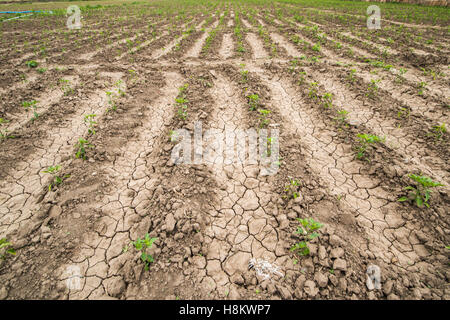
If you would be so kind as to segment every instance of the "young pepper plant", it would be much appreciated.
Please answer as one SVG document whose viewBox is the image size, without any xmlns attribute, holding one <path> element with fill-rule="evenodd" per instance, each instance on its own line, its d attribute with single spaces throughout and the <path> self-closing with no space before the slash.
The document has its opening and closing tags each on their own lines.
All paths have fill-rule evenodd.
<svg viewBox="0 0 450 320">
<path fill-rule="evenodd" d="M 290 250 L 298 253 L 299 255 L 304 256 L 309 255 L 310 251 L 308 246 L 308 242 L 309 242 L 320 235 L 316 231 L 324 225 L 316 221 L 311 218 L 307 219 L 296 218 L 300 223 L 295 233 L 301 236 L 302 240 L 293 245 Z"/>
<path fill-rule="evenodd" d="M 149 234 L 147 233 L 143 239 L 138 238 L 136 241 L 132 242 L 133 246 L 134 244 L 135 249 L 141 252 L 141 259 L 144 263 L 146 272 L 149 269 L 150 263 L 154 262 L 154 260 L 153 256 L 147 253 L 147 249 L 151 248 L 153 244 L 158 238 L 150 238 Z"/>
<path fill-rule="evenodd" d="M 430 178 L 426 176 L 422 176 L 411 174 L 408 176 L 417 183 L 417 186 L 408 186 L 403 189 L 410 191 L 408 196 L 403 196 L 398 199 L 399 202 L 404 202 L 409 200 L 414 201 L 419 208 L 425 205 L 428 209 L 430 206 L 428 202 L 431 195 L 431 188 L 441 186 L 445 186 L 442 184 L 434 181 Z"/>
</svg>

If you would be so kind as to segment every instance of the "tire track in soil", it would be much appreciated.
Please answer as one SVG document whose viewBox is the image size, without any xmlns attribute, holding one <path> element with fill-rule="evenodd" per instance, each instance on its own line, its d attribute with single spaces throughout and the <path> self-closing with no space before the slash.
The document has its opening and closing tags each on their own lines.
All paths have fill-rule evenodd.
<svg viewBox="0 0 450 320">
<path fill-rule="evenodd" d="M 129 41 L 133 41 L 139 36 L 137 35 L 134 36 L 130 37 L 126 37 L 124 38 L 114 42 L 94 51 L 83 54 L 79 57 L 79 59 L 84 60 L 90 60 L 96 55 L 109 49 L 114 48 Z M 118 57 L 116 57 L 117 60 L 123 58 L 126 54 L 130 52 L 134 52 L 149 45 L 152 42 L 157 40 L 168 33 L 169 32 L 165 29 L 161 35 L 150 40 L 147 40 L 140 44 L 139 46 L 135 47 Z M 161 29 L 165 28 L 170 24 L 162 24 L 164 25 L 159 25 L 155 26 L 155 28 L 157 27 Z M 179 27 L 183 29 L 184 26 Z"/>
<path fill-rule="evenodd" d="M 209 32 L 217 27 L 219 23 L 218 19 L 217 21 L 214 22 L 212 26 L 205 30 L 203 34 L 188 51 L 184 56 L 183 58 L 185 59 L 190 58 L 198 58 L 201 52 L 204 43 L 209 34 Z"/>
<path fill-rule="evenodd" d="M 364 65 L 357 63 L 358 68 L 355 74 L 363 79 L 368 85 L 373 80 L 381 79 L 381 81 L 376 85 L 388 93 L 395 99 L 399 101 L 405 101 L 410 106 L 412 111 L 419 113 L 424 116 L 440 123 L 448 121 L 448 116 L 445 115 L 446 111 L 438 107 L 441 103 L 436 101 L 425 103 L 423 99 L 411 94 L 411 86 L 394 84 L 391 79 L 384 76 L 380 78 L 363 69 Z M 447 89 L 435 87 L 431 91 L 435 98 L 445 102 L 445 96 L 450 95 L 450 89 Z M 325 55 L 333 61 L 341 60 L 354 65 L 354 62 L 345 58 L 345 59 L 340 58 L 330 51 L 321 48 Z M 280 45 L 286 49 L 288 53 L 290 49 L 286 46 L 291 44 L 285 40 L 281 35 L 280 38 Z M 297 57 L 294 51 L 289 54 L 293 57 Z M 413 75 L 406 76 L 411 80 Z M 306 40 L 310 45 L 313 43 Z"/>
<path fill-rule="evenodd" d="M 9 172 L 5 180 L 0 184 L 0 213 L 2 216 L 0 219 L 0 233 L 5 236 L 19 232 L 18 237 L 23 238 L 29 230 L 25 225 L 27 221 L 32 219 L 48 189 L 47 188 L 51 181 L 49 175 L 41 172 L 47 168 L 65 162 L 72 157 L 73 147 L 79 136 L 83 136 L 82 132 L 87 132 L 87 128 L 84 122 L 84 115 L 89 114 L 93 114 L 102 115 L 108 107 L 106 94 L 98 89 L 94 94 L 90 95 L 86 103 L 76 110 L 75 114 L 64 120 L 66 125 L 59 127 L 54 127 L 51 134 L 44 140 L 39 141 L 40 144 L 35 152 L 28 158 L 24 159 L 17 163 L 15 169 Z M 116 82 L 121 78 L 121 74 L 114 74 L 104 73 L 104 75 L 110 77 Z"/>
<path fill-rule="evenodd" d="M 269 55 L 267 54 L 261 41 L 254 33 L 247 33 L 245 37 L 246 42 L 249 44 L 252 50 L 253 55 L 253 59 L 268 59 Z"/>
<path fill-rule="evenodd" d="M 287 41 L 280 35 L 276 33 L 271 32 L 269 35 L 273 42 L 280 46 L 286 50 L 287 54 L 293 57 L 300 57 L 301 55 L 299 51 L 291 44 Z"/>
<path fill-rule="evenodd" d="M 211 152 L 204 151 L 206 159 L 218 186 L 222 186 L 222 190 L 217 190 L 218 203 L 212 205 L 216 209 L 209 212 L 212 217 L 211 224 L 206 228 L 204 242 L 207 247 L 206 262 L 206 276 L 202 281 L 202 286 L 212 291 L 216 290 L 219 295 L 228 290 L 232 299 L 239 298 L 238 287 L 233 283 L 239 283 L 242 276 L 248 269 L 248 265 L 251 258 L 262 258 L 273 264 L 281 265 L 287 255 L 280 250 L 285 248 L 285 243 L 278 238 L 277 223 L 272 213 L 276 204 L 271 202 L 271 198 L 277 196 L 272 190 L 271 186 L 267 181 L 267 177 L 262 177 L 259 166 L 248 162 L 243 154 L 239 162 L 237 152 L 231 150 L 235 157 L 233 163 L 229 163 L 230 159 L 225 156 L 211 144 L 207 143 L 205 149 Z M 208 93 L 215 98 L 216 103 L 211 115 L 211 129 L 216 130 L 214 136 L 223 135 L 228 130 L 237 134 L 237 130 L 246 130 L 243 126 L 243 111 L 247 104 L 239 96 L 238 89 L 221 75 L 217 75 L 213 86 Z M 278 276 L 271 275 L 279 280 Z"/>
<path fill-rule="evenodd" d="M 258 75 L 266 86 L 270 88 L 274 106 L 276 106 L 284 119 L 291 126 L 290 130 L 302 138 L 301 143 L 304 147 L 310 167 L 327 182 L 331 194 L 337 196 L 345 196 L 340 200 L 356 212 L 356 220 L 365 228 L 370 241 L 367 248 L 375 257 L 383 260 L 386 264 L 397 263 L 402 268 L 407 269 L 425 257 L 429 256 L 429 252 L 416 241 L 411 242 L 404 235 L 400 241 L 393 241 L 386 236 L 385 231 L 392 231 L 400 235 L 405 223 L 404 219 L 399 215 L 401 211 L 392 195 L 387 192 L 382 188 L 378 179 L 364 173 L 363 166 L 354 160 L 351 146 L 333 142 L 336 133 L 327 129 L 327 125 L 315 117 L 302 99 L 297 94 L 294 87 L 286 80 L 280 79 L 275 83 L 260 69 Z M 405 226 L 410 228 L 410 224 Z"/>
<path fill-rule="evenodd" d="M 39 107 L 38 110 L 39 116 L 49 111 L 50 107 L 60 101 L 64 94 L 64 92 L 59 88 L 52 90 L 44 93 L 35 99 Z M 12 133 L 24 126 L 28 123 L 32 122 L 30 115 L 30 113 L 20 109 L 19 114 L 6 112 L 5 117 L 10 121 L 6 127 L 9 132 Z M 72 87 L 76 87 L 79 85 L 80 79 L 77 75 L 71 76 L 65 76 L 60 79 L 68 80 Z"/>
<path fill-rule="evenodd" d="M 90 206 L 86 206 L 82 211 L 89 212 L 99 208 L 104 214 L 96 224 L 96 231 L 87 233 L 83 239 L 82 246 L 76 251 L 71 259 L 72 265 L 80 267 L 81 274 L 85 275 L 82 279 L 82 290 L 69 292 L 69 299 L 76 299 L 97 298 L 106 295 L 115 296 L 117 288 L 122 286 L 123 282 L 122 277 L 117 274 L 124 262 L 121 254 L 124 244 L 136 239 L 147 232 L 151 223 L 150 217 L 144 218 L 147 214 L 146 204 L 151 196 L 156 182 L 148 172 L 148 166 L 157 161 L 153 155 L 159 151 L 155 147 L 156 140 L 162 133 L 165 126 L 172 119 L 167 113 L 167 108 L 172 106 L 174 100 L 178 93 L 178 89 L 182 84 L 183 78 L 176 72 L 166 72 L 166 85 L 161 96 L 154 103 L 137 139 L 130 142 L 120 147 L 120 155 L 114 161 L 109 163 L 102 169 L 115 179 L 116 183 L 114 190 Z M 65 282 L 64 272 L 69 265 L 63 265 L 59 270 L 61 282 Z"/>
<path fill-rule="evenodd" d="M 427 28 L 444 29 L 444 27 L 436 25 L 420 25 L 389 20 L 383 19 L 380 20 L 382 21 L 398 25 L 401 25 L 412 28 L 416 28 L 421 29 L 425 27 Z M 324 12 L 329 13 L 333 15 L 339 14 L 340 15 L 345 15 L 366 19 L 367 17 L 362 15 L 346 13 L 342 12 L 337 12 L 329 10 L 323 9 L 319 10 L 316 8 L 311 8 L 304 7 L 300 8 L 303 9 L 315 11 L 321 13 L 319 12 Z"/>
<path fill-rule="evenodd" d="M 411 98 L 415 100 L 415 104 L 420 105 L 424 104 L 417 97 L 410 94 L 411 87 L 420 82 L 426 80 L 422 77 L 420 72 L 417 68 L 413 66 L 413 69 L 410 69 L 402 76 L 411 83 L 411 86 L 402 86 L 401 90 L 390 90 L 393 88 L 398 88 L 398 84 L 394 83 L 389 78 L 389 83 L 385 85 L 386 79 L 383 78 L 379 87 L 386 86 L 386 90 L 393 93 L 397 93 L 399 92 L 408 94 Z M 450 89 L 445 85 L 437 83 L 430 83 L 427 80 L 427 89 L 439 100 L 446 101 L 450 95 Z M 348 64 L 355 64 L 355 60 L 350 60 L 346 57 L 339 57 L 332 51 L 321 46 L 321 52 L 329 59 L 329 63 L 340 60 Z M 361 57 L 366 57 L 374 60 L 378 60 L 378 56 L 364 49 L 352 46 L 347 43 L 346 47 L 357 53 Z M 363 74 L 365 79 L 370 83 L 370 80 L 375 76 L 359 68 L 358 71 Z M 312 41 L 297 33 L 299 37 L 310 45 L 315 45 Z M 337 41 L 336 39 L 327 34 L 326 37 L 328 41 Z M 291 21 L 289 21 L 298 27 L 302 28 L 306 26 L 304 25 Z M 356 63 L 360 68 L 368 65 Z M 394 68 L 392 70 L 398 73 L 399 71 Z M 279 25 L 283 27 L 285 25 L 281 24 Z"/>
<path fill-rule="evenodd" d="M 170 53 L 177 44 L 177 43 L 190 36 L 190 34 L 186 34 L 178 38 L 173 39 L 167 46 L 160 48 L 154 51 L 151 55 L 151 59 L 155 59 L 155 60 L 160 58 L 167 54 L 171 54 Z M 196 31 L 197 30 L 201 29 L 201 26 L 206 23 L 206 20 L 204 20 L 196 27 Z M 183 25 L 179 28 L 183 29 L 188 25 L 188 23 Z"/>
<path fill-rule="evenodd" d="M 386 138 L 386 144 L 397 152 L 401 152 L 400 157 L 404 157 L 405 164 L 413 171 L 413 166 L 421 172 L 425 173 L 429 176 L 435 176 L 438 180 L 448 184 L 450 182 L 449 178 L 448 165 L 438 157 L 434 157 L 426 158 L 431 153 L 423 147 L 421 143 L 417 142 L 409 133 L 404 131 L 402 127 L 396 126 L 394 117 L 383 115 L 376 111 L 368 105 L 361 101 L 356 97 L 331 74 L 324 76 L 305 68 L 307 74 L 312 76 L 315 80 L 324 85 L 328 92 L 333 93 L 333 105 L 349 112 L 347 118 L 351 124 L 358 125 L 363 125 L 377 135 Z"/>
<path fill-rule="evenodd" d="M 225 60 L 232 57 L 233 55 L 234 45 L 232 36 L 230 33 L 226 33 L 224 34 L 223 34 L 221 46 L 219 52 L 220 57 Z"/>
</svg>

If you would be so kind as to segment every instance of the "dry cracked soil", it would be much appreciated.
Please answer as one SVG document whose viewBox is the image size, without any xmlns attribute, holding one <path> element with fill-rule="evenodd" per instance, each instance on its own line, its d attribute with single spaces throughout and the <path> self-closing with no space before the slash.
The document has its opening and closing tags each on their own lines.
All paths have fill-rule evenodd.
<svg viewBox="0 0 450 320">
<path fill-rule="evenodd" d="M 0 260 L 0 299 L 449 299 L 449 133 L 437 131 L 436 126 L 449 122 L 448 34 L 438 28 L 404 25 L 413 35 L 425 30 L 423 37 L 440 39 L 425 47 L 401 38 L 393 44 L 383 40 L 383 31 L 369 39 L 334 16 L 327 18 L 311 7 L 306 20 L 295 19 L 296 6 L 280 3 L 262 6 L 215 1 L 189 8 L 183 16 L 173 8 L 160 17 L 157 5 L 142 9 L 112 7 L 84 12 L 83 28 L 66 33 L 64 16 L 45 16 L 2 25 L 0 92 L 0 130 L 0 237 L 10 241 L 17 254 Z M 260 159 L 253 161 L 235 145 L 251 146 L 242 132 L 265 132 L 276 136 L 279 153 L 270 168 Z M 408 192 L 403 189 L 415 183 L 407 176 L 412 173 L 425 175 L 445 185 L 432 189 L 429 208 L 397 200 Z M 192 139 L 192 163 L 177 162 L 171 155 L 188 137 L 179 135 L 181 128 L 193 133 L 197 127 L 204 136 L 202 149 Z M 307 242 L 308 255 L 290 249 L 304 238 L 296 232 L 303 218 L 322 223 L 318 236 Z M 144 252 L 154 258 L 147 268 L 134 242 L 146 235 L 157 240 Z M 356 155 L 361 145 L 358 134 L 377 135 L 383 141 L 369 145 L 360 160 Z M 369 265 L 379 267 L 381 287 L 375 289 L 367 282 Z M 389 53 L 383 67 L 373 63 L 387 47 Z M 85 139 L 85 156 L 76 157 L 80 139 Z M 265 141 L 260 151 L 274 153 L 271 139 Z M 231 134 L 231 149 L 217 144 Z M 36 60 L 41 71 L 27 66 L 25 61 Z M 23 102 L 36 100 L 36 108 L 23 106 Z M 417 46 L 417 50 L 406 52 L 405 48 Z M 135 19 L 112 19 L 118 15 Z M 14 39 L 14 47 L 3 45 Z"/>
</svg>

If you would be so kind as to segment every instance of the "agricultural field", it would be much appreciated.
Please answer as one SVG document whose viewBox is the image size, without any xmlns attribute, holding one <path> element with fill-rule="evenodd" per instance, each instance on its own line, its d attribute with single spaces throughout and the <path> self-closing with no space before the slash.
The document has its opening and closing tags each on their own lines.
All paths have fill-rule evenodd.
<svg viewBox="0 0 450 320">
<path fill-rule="evenodd" d="M 450 207 L 449 106 L 450 11 L 447 7 L 335 0 L 268 0 L 222 1 L 214 0 L 126 1 L 100 1 L 16 3 L 0 4 L 0 11 L 41 10 L 30 15 L 10 13 L 0 15 L 0 299 L 352 299 L 449 299 Z M 368 29 L 366 8 L 370 5 L 380 6 L 381 29 Z M 68 6 L 79 5 L 81 28 L 68 28 Z M 255 141 L 241 133 L 255 133 L 259 138 Z M 261 156 L 251 162 L 252 149 Z"/>
</svg>

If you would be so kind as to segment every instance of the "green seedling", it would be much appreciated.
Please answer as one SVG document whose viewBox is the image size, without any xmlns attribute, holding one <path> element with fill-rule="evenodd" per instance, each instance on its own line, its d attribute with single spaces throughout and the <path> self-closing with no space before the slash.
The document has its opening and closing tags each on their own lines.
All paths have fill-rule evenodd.
<svg viewBox="0 0 450 320">
<path fill-rule="evenodd" d="M 384 141 L 384 138 L 381 138 L 375 135 L 369 134 L 358 134 L 357 136 L 359 140 L 359 144 L 357 148 L 357 152 L 356 157 L 358 159 L 362 159 L 366 158 L 368 149 L 373 145 L 376 143 Z"/>
<path fill-rule="evenodd" d="M 68 95 L 74 92 L 74 91 L 70 86 L 70 81 L 67 79 L 60 79 L 58 80 L 60 87 L 60 89 L 63 91 L 64 95 Z"/>
<path fill-rule="evenodd" d="M 39 65 L 38 64 L 36 61 L 32 60 L 28 61 L 26 61 L 26 65 L 30 68 L 35 68 Z"/>
<path fill-rule="evenodd" d="M 400 119 L 408 119 L 410 115 L 410 111 L 409 108 L 403 107 L 401 107 L 399 111 L 397 113 L 397 117 Z"/>
<path fill-rule="evenodd" d="M 433 129 L 431 133 L 428 134 L 434 136 L 436 140 L 441 140 L 444 135 L 445 135 L 447 131 L 446 129 L 446 125 L 444 122 L 443 124 L 435 126 L 433 126 Z"/>
<path fill-rule="evenodd" d="M 347 119 L 348 111 L 347 111 L 343 109 L 337 111 L 338 116 L 333 119 L 337 122 L 337 123 L 339 127 L 345 126 L 343 127 L 348 127 L 348 124 L 346 123 Z"/>
<path fill-rule="evenodd" d="M 0 239 L 0 259 L 1 259 L 5 260 L 8 255 L 12 255 L 12 256 L 16 255 L 16 251 L 12 248 L 12 243 L 7 240 L 7 238 L 4 238 Z"/>
<path fill-rule="evenodd" d="M 327 109 L 332 107 L 332 93 L 328 93 L 327 91 L 322 97 L 322 105 Z"/>
<path fill-rule="evenodd" d="M 57 173 L 60 169 L 61 168 L 60 165 L 55 165 L 57 166 L 51 166 L 42 172 L 44 173 L 48 173 L 52 175 L 53 177 L 53 181 L 49 184 L 48 189 L 50 192 L 52 189 L 52 187 L 55 187 L 59 185 L 63 182 L 63 180 L 70 177 L 70 175 L 69 174 L 65 175 L 62 177 L 60 177 Z"/>
<path fill-rule="evenodd" d="M 2 118 L 0 118 L 0 139 L 5 139 L 13 137 L 8 135 L 8 131 L 7 129 L 3 129 L 2 130 L 1 125 L 9 122 L 10 121 Z"/>
<path fill-rule="evenodd" d="M 375 97 L 379 89 L 378 84 L 381 80 L 382 79 L 372 79 L 370 83 L 367 88 L 367 91 L 366 96 L 371 97 L 371 98 Z"/>
<path fill-rule="evenodd" d="M 240 72 L 242 79 L 242 80 L 244 83 L 248 81 L 248 72 L 250 71 L 246 70 L 241 70 Z"/>
<path fill-rule="evenodd" d="M 300 185 L 299 181 L 296 179 L 290 179 L 290 183 L 287 185 L 286 185 L 284 190 L 286 194 L 282 197 L 290 199 L 295 199 L 299 197 Z"/>
<path fill-rule="evenodd" d="M 158 238 L 150 238 L 149 234 L 147 233 L 143 239 L 138 238 L 136 241 L 132 242 L 136 250 L 141 252 L 141 259 L 144 263 L 145 267 L 145 270 L 148 271 L 149 269 L 150 263 L 154 263 L 154 259 L 153 256 L 147 253 L 147 249 L 151 248 L 153 244 Z"/>
<path fill-rule="evenodd" d="M 86 149 L 95 147 L 93 145 L 89 143 L 89 141 L 82 138 L 80 138 L 78 142 L 75 147 L 76 147 L 76 158 L 81 158 L 84 160 L 86 160 Z"/>
<path fill-rule="evenodd" d="M 351 83 L 354 83 L 356 80 L 355 73 L 356 75 L 356 69 L 351 69 L 347 78 Z"/>
<path fill-rule="evenodd" d="M 178 139 L 179 135 L 177 131 L 171 130 L 170 130 L 169 134 L 169 138 L 171 142 L 176 142 Z"/>
<path fill-rule="evenodd" d="M 259 96 L 256 94 L 252 94 L 248 96 L 247 95 L 249 106 L 250 104 L 250 110 L 252 111 L 256 110 L 258 106 Z"/>
<path fill-rule="evenodd" d="M 26 101 L 22 102 L 22 106 L 26 109 L 29 110 L 31 109 L 33 113 L 33 114 L 32 118 L 31 118 L 33 122 L 38 119 L 39 115 L 37 112 L 38 107 L 37 105 L 37 101 L 35 100 L 31 100 L 33 101 Z"/>
<path fill-rule="evenodd" d="M 46 72 L 48 70 L 45 68 L 37 68 L 37 71 L 42 74 Z"/>
<path fill-rule="evenodd" d="M 178 107 L 177 113 L 179 117 L 183 120 L 187 120 L 186 119 L 188 115 L 187 110 L 188 106 L 185 104 L 179 102 L 182 101 L 187 102 L 187 100 L 185 100 L 182 98 L 177 98 L 176 100 Z"/>
<path fill-rule="evenodd" d="M 423 95 L 425 87 L 426 87 L 427 83 L 423 81 L 422 81 L 418 83 L 418 95 Z"/>
<path fill-rule="evenodd" d="M 276 140 L 276 138 L 272 137 L 268 137 L 267 140 L 267 147 L 265 151 L 264 150 L 264 154 L 266 157 L 270 157 L 271 155 L 272 149 L 272 145 Z"/>
<path fill-rule="evenodd" d="M 316 44 L 311 48 L 313 51 L 320 52 L 321 47 L 319 43 Z"/>
<path fill-rule="evenodd" d="M 267 118 L 271 111 L 266 109 L 261 109 L 257 111 L 259 111 L 260 125 L 261 128 L 268 125 L 269 123 L 269 119 Z"/>
<path fill-rule="evenodd" d="M 117 106 L 115 100 L 114 93 L 111 91 L 107 91 L 106 93 L 108 101 L 108 104 L 112 107 L 109 109 L 108 107 L 108 111 L 112 110 L 115 111 L 117 110 Z"/>
<path fill-rule="evenodd" d="M 311 99 L 315 100 L 319 99 L 318 90 L 318 83 L 316 82 L 311 82 L 310 84 L 310 88 L 308 94 L 308 95 Z"/>
<path fill-rule="evenodd" d="M 122 80 L 118 80 L 115 84 L 115 85 L 117 88 L 117 92 L 120 97 L 121 97 L 125 96 L 125 92 L 121 89 L 122 82 L 123 84 Z"/>
<path fill-rule="evenodd" d="M 84 119 L 84 123 L 87 124 L 88 128 L 88 133 L 94 135 L 96 134 L 95 127 L 95 126 L 97 123 L 94 119 L 96 116 L 96 114 L 87 114 L 89 115 L 85 115 Z"/>
<path fill-rule="evenodd" d="M 13 136 L 8 134 L 8 129 L 1 129 L 0 127 L 0 139 L 11 139 L 15 137 Z"/>
<path fill-rule="evenodd" d="M 425 205 L 428 209 L 430 206 L 428 202 L 431 195 L 431 188 L 441 186 L 445 186 L 442 184 L 434 181 L 429 177 L 412 174 L 408 175 L 412 180 L 416 182 L 416 186 L 408 186 L 404 189 L 410 191 L 409 194 L 398 199 L 399 202 L 410 201 L 414 201 L 419 208 Z"/>
<path fill-rule="evenodd" d="M 310 251 L 308 246 L 308 242 L 309 242 L 320 235 L 316 231 L 320 229 L 324 225 L 318 222 L 317 222 L 311 218 L 310 219 L 306 219 L 296 218 L 300 223 L 295 233 L 301 237 L 301 241 L 298 242 L 291 247 L 290 250 L 300 255 L 301 256 L 305 256 L 309 255 Z"/>
</svg>

